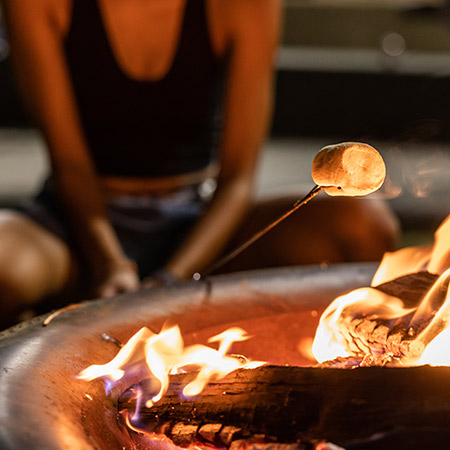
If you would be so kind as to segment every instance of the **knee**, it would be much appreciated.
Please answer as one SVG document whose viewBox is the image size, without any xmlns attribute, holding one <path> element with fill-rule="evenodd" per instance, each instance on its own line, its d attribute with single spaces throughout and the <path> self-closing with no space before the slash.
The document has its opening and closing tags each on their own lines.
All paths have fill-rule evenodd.
<svg viewBox="0 0 450 450">
<path fill-rule="evenodd" d="M 17 264 L 17 255 L 9 255 L 0 250 L 0 294 L 1 298 L 0 307 L 0 328 L 2 329 L 12 325 L 21 320 L 22 313 L 33 308 L 33 304 L 38 300 L 36 291 L 33 286 L 34 282 L 30 278 L 26 270 L 22 270 L 21 264 Z M 0 248 L 2 240 L 0 237 Z"/>
<path fill-rule="evenodd" d="M 384 254 L 397 248 L 400 235 L 399 221 L 386 203 L 378 200 L 343 197 L 324 197 L 309 204 L 294 217 L 285 221 L 273 235 L 273 244 L 272 252 L 277 252 L 279 260 L 288 264 L 335 263 L 373 261 L 380 261 Z"/>
<path fill-rule="evenodd" d="M 337 222 L 336 231 L 344 257 L 347 261 L 379 261 L 386 252 L 391 252 L 397 248 L 400 238 L 400 226 L 399 221 L 386 202 L 380 200 L 370 199 L 342 199 L 347 202 L 343 206 L 343 212 Z"/>
<path fill-rule="evenodd" d="M 9 305 L 4 305 L 5 309 L 16 307 L 22 307 L 36 303 L 41 298 L 42 292 L 40 285 L 39 269 L 28 255 L 24 257 L 17 253 L 12 257 L 3 253 L 5 252 L 0 251 L 0 291 L 4 304 L 6 301 Z"/>
<path fill-rule="evenodd" d="M 314 200 L 281 223 L 248 249 L 234 264 L 229 265 L 228 270 L 239 270 L 272 266 L 314 264 L 326 262 L 333 263 L 368 261 L 380 261 L 385 252 L 394 251 L 398 244 L 400 232 L 399 222 L 387 204 L 381 201 L 346 197 L 322 197 Z M 288 210 L 294 203 L 296 198 L 286 197 L 259 204 L 251 216 L 240 239 L 240 243 Z"/>
<path fill-rule="evenodd" d="M 68 252 L 57 243 L 53 244 L 53 238 L 27 219 L 16 213 L 7 211 L 0 211 L 0 294 L 2 298 L 2 309 L 16 309 L 34 304 L 53 291 L 57 289 L 67 275 L 68 269 Z"/>
</svg>

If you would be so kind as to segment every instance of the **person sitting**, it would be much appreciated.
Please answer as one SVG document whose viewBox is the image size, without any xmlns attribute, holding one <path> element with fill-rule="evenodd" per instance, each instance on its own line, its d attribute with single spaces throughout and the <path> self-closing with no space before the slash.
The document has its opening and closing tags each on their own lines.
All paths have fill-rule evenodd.
<svg viewBox="0 0 450 450">
<path fill-rule="evenodd" d="M 43 304 L 48 310 L 52 297 L 65 304 L 76 299 L 107 297 L 138 289 L 145 278 L 147 285 L 162 279 L 187 279 L 207 266 L 223 252 L 244 221 L 251 205 L 256 164 L 269 128 L 273 101 L 274 62 L 280 34 L 281 0 L 126 0 L 4 0 L 2 5 L 15 75 L 26 106 L 45 141 L 51 166 L 51 172 L 41 191 L 30 204 L 0 212 L 0 283 L 1 307 L 5 323 L 13 322 L 21 311 Z M 376 244 L 376 235 L 370 235 L 379 256 L 392 245 L 385 236 Z"/>
</svg>

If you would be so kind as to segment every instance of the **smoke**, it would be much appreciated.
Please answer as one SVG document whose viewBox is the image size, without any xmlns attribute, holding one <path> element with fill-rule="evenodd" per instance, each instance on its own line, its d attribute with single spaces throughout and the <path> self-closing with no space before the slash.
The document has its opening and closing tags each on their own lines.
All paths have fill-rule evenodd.
<svg viewBox="0 0 450 450">
<path fill-rule="evenodd" d="M 449 144 L 428 144 L 416 144 L 412 146 L 408 144 L 402 145 L 397 145 L 383 152 L 383 156 L 385 160 L 387 168 L 387 174 L 385 182 L 378 194 L 379 198 L 392 199 L 407 195 L 418 199 L 429 198 L 437 195 L 448 194 L 450 190 L 450 182 L 449 178 L 450 170 L 450 151 Z"/>
</svg>

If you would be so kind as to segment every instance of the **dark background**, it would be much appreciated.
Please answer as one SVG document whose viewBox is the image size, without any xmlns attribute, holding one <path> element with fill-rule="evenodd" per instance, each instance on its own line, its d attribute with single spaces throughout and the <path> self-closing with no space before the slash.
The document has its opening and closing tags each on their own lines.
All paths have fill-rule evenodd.
<svg viewBox="0 0 450 450">
<path fill-rule="evenodd" d="M 448 140 L 450 136 L 450 24 L 447 3 L 427 2 L 422 3 L 394 0 L 387 2 L 373 0 L 357 1 L 335 0 L 325 1 L 285 0 L 284 5 L 284 28 L 277 73 L 275 106 L 272 129 L 272 136 L 343 136 L 391 139 L 429 139 Z M 28 127 L 30 123 L 19 99 L 11 73 L 6 42 L 3 29 L 0 33 L 0 126 Z M 386 48 L 387 36 L 401 41 Z"/>
</svg>

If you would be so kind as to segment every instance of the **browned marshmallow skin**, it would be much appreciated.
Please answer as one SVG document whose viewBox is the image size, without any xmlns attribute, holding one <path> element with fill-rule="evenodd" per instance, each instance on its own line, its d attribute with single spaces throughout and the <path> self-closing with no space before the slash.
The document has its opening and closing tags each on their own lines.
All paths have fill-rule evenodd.
<svg viewBox="0 0 450 450">
<path fill-rule="evenodd" d="M 383 183 L 386 175 L 386 167 L 383 159 L 377 150 L 368 144 L 353 142 L 346 142 L 327 146 L 321 149 L 314 159 L 312 166 L 312 177 L 315 183 L 323 188 L 324 191 L 331 196 L 362 196 L 367 195 L 379 189 Z"/>
</svg>

